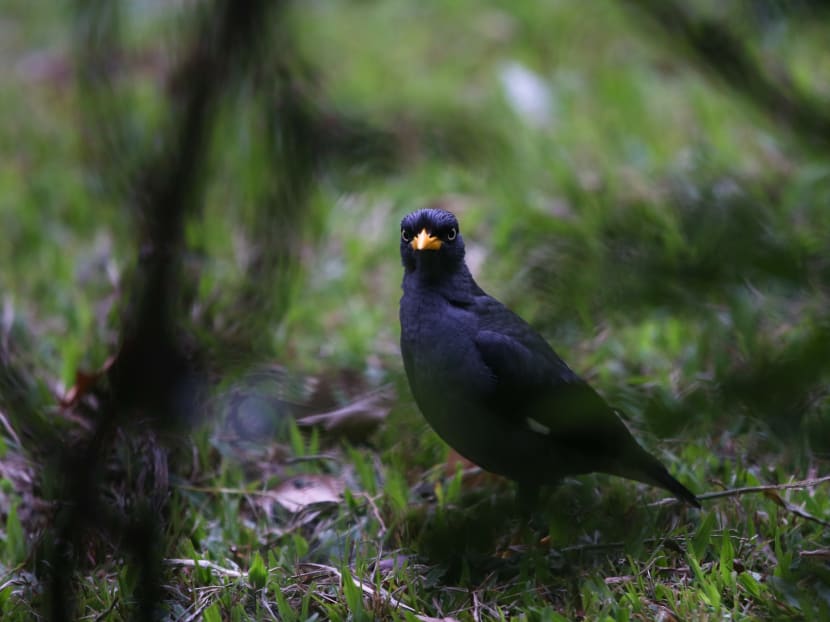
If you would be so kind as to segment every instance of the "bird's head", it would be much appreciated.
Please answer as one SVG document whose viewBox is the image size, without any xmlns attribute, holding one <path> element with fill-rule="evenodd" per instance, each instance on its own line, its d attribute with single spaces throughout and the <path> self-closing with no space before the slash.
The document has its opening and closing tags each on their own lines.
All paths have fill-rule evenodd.
<svg viewBox="0 0 830 622">
<path fill-rule="evenodd" d="M 464 244 L 456 217 L 451 212 L 438 208 L 426 208 L 410 213 L 401 220 L 401 236 L 400 249 L 402 262 L 406 272 L 420 271 L 426 277 L 434 278 L 444 274 L 452 274 L 459 265 L 463 265 L 465 252 Z"/>
</svg>

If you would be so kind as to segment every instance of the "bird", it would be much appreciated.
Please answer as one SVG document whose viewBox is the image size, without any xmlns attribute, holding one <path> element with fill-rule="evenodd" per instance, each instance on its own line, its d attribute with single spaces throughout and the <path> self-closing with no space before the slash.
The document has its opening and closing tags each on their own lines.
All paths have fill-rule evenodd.
<svg viewBox="0 0 830 622">
<path fill-rule="evenodd" d="M 700 509 L 699 499 L 668 472 L 665 466 L 638 443 L 616 411 L 584 379 L 575 373 L 531 325 L 479 287 L 466 264 L 464 242 L 456 215 L 439 207 L 427 207 L 408 214 L 401 220 L 400 251 L 403 268 L 402 293 L 399 310 L 401 355 L 412 395 L 426 421 L 450 447 L 479 467 L 517 482 L 520 507 L 534 508 L 542 487 L 560 482 L 563 477 L 601 472 L 661 487 L 686 504 Z"/>
</svg>

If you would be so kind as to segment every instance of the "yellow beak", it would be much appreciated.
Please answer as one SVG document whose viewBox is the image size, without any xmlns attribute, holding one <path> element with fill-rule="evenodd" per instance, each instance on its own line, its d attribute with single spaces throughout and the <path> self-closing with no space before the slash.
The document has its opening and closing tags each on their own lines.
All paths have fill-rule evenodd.
<svg viewBox="0 0 830 622">
<path fill-rule="evenodd" d="M 437 250 L 441 248 L 442 243 L 440 239 L 429 234 L 425 228 L 411 240 L 411 247 L 416 250 Z"/>
</svg>

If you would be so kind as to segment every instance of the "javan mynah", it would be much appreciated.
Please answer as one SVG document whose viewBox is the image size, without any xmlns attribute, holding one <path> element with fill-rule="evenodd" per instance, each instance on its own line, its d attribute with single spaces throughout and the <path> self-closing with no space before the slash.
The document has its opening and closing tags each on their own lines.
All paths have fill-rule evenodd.
<svg viewBox="0 0 830 622">
<path fill-rule="evenodd" d="M 456 216 L 442 209 L 428 208 L 408 214 L 401 222 L 400 250 L 404 271 L 400 309 L 402 357 L 412 393 L 425 418 L 443 440 L 463 456 L 484 469 L 518 482 L 520 502 L 532 505 L 542 485 L 555 483 L 565 476 L 601 471 L 665 488 L 683 502 L 700 508 L 698 498 L 671 475 L 664 466 L 638 444 L 618 415 L 590 385 L 573 371 L 531 326 L 478 286 L 465 263 L 465 246 Z"/>
</svg>

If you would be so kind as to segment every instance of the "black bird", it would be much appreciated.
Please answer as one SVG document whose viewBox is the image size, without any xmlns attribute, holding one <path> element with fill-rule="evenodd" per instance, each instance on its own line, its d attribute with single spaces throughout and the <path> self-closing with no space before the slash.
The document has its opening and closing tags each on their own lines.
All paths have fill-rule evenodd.
<svg viewBox="0 0 830 622">
<path fill-rule="evenodd" d="M 411 390 L 422 413 L 441 438 L 462 455 L 484 469 L 518 481 L 520 502 L 532 505 L 542 484 L 554 483 L 567 475 L 603 472 L 660 486 L 691 506 L 700 507 L 697 497 L 668 473 L 663 465 L 639 445 L 616 413 L 589 384 L 573 372 L 533 328 L 476 284 L 465 262 L 465 247 L 456 216 L 442 209 L 428 208 L 408 214 L 401 222 L 400 250 L 404 271 L 400 309 L 402 355 Z"/>
</svg>

